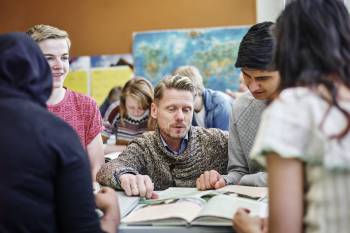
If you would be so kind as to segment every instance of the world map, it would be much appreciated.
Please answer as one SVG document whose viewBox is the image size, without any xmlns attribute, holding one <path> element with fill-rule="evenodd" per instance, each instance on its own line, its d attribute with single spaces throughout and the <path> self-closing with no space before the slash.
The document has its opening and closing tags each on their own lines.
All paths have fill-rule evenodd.
<svg viewBox="0 0 350 233">
<path fill-rule="evenodd" d="M 208 88 L 225 91 L 226 89 L 237 90 L 239 85 L 239 69 L 235 68 L 239 44 L 249 27 L 225 27 L 221 28 L 209 28 L 178 30 L 156 31 L 134 33 L 133 38 L 133 46 L 134 72 L 136 76 L 141 76 L 148 79 L 155 85 L 166 75 L 170 74 L 176 68 L 183 65 L 192 65 L 197 67 L 200 71 L 203 77 L 204 85 Z"/>
</svg>

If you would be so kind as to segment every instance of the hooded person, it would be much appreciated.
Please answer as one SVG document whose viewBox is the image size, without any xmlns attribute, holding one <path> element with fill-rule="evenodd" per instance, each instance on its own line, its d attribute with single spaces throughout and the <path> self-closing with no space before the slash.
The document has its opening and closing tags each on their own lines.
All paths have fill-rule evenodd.
<svg viewBox="0 0 350 233">
<path fill-rule="evenodd" d="M 96 213 L 91 179 L 87 157 L 74 130 L 64 122 L 47 111 L 46 102 L 52 92 L 52 82 L 51 71 L 40 49 L 32 39 L 23 33 L 0 34 L 0 138 L 0 232 L 101 232 L 100 224 Z M 99 206 L 103 201 L 106 205 L 106 197 L 111 195 L 112 190 L 105 190 L 101 193 L 96 195 L 96 202 Z M 117 223 L 117 215 L 109 225 L 114 225 L 114 233 Z M 114 211 L 105 211 L 106 215 L 113 216 Z M 116 202 L 113 210 L 117 209 Z M 102 223 L 101 228 L 106 229 Z"/>
</svg>

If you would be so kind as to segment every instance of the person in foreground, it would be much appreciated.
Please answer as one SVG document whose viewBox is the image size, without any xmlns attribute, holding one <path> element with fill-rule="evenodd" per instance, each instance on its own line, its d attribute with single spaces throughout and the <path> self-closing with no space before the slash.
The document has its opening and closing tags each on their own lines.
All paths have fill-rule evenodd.
<svg viewBox="0 0 350 233">
<path fill-rule="evenodd" d="M 0 138 L 0 232 L 24 232 L 29 233 L 46 232 L 50 233 L 59 232 L 103 232 L 115 232 L 119 221 L 119 211 L 115 191 L 109 188 L 103 188 L 96 196 L 96 205 L 105 213 L 100 222 L 96 213 L 88 159 L 75 132 L 64 122 L 47 111 L 46 102 L 51 94 L 53 84 L 50 68 L 36 43 L 24 33 L 10 33 L 0 35 Z"/>
<path fill-rule="evenodd" d="M 52 26 L 46 25 L 36 25 L 28 29 L 27 34 L 31 36 L 38 44 L 47 60 L 52 72 L 53 80 L 53 90 L 51 95 L 47 102 L 48 110 L 61 118 L 74 128 L 79 136 L 84 149 L 86 149 L 91 166 L 93 182 L 96 180 L 96 174 L 100 167 L 104 162 L 104 152 L 101 132 L 103 129 L 102 118 L 95 100 L 89 97 L 65 88 L 63 85 L 69 71 L 69 53 L 71 42 L 67 32 Z"/>
<path fill-rule="evenodd" d="M 278 19 L 276 24 L 275 33 L 277 41 L 275 59 L 276 66 L 281 75 L 280 94 L 264 112 L 256 140 L 252 152 L 252 157 L 265 165 L 266 158 L 269 184 L 269 212 L 268 227 L 264 226 L 264 221 L 251 217 L 241 209 L 235 216 L 233 222 L 237 233 L 262 232 L 268 228 L 268 232 L 300 233 L 329 232 L 346 233 L 350 228 L 350 210 L 349 206 L 350 184 L 350 28 L 350 19 L 349 14 L 343 2 L 336 0 L 296 0 L 289 4 Z"/>
<path fill-rule="evenodd" d="M 271 33 L 272 22 L 262 22 L 252 26 L 242 40 L 240 44 L 237 60 L 235 64 L 237 68 L 241 68 L 243 78 L 249 90 L 234 102 L 230 125 L 229 138 L 228 159 L 227 175 L 223 175 L 214 170 L 204 172 L 197 181 L 197 188 L 203 190 L 215 188 L 220 188 L 228 184 L 235 184 L 253 186 L 267 186 L 267 175 L 264 168 L 255 161 L 250 159 L 249 156 L 260 122 L 262 113 L 272 99 L 277 95 L 277 91 L 280 79 L 279 74 L 273 65 L 273 46 L 274 42 Z"/>
<path fill-rule="evenodd" d="M 191 126 L 193 111 L 195 89 L 190 79 L 186 77 L 177 75 L 164 78 L 155 88 L 154 102 L 151 105 L 151 116 L 156 119 L 157 125 L 154 132 L 145 133 L 144 135 L 131 141 L 125 150 L 120 154 L 118 158 L 102 166 L 101 170 L 97 173 L 97 181 L 104 185 L 124 190 L 127 195 L 138 195 L 151 198 L 154 190 L 165 189 L 172 186 L 189 187 L 195 187 L 196 178 L 205 170 L 215 169 L 220 172 L 224 173 L 227 165 L 227 150 L 228 136 L 226 132 L 214 128 L 210 129 Z"/>
</svg>

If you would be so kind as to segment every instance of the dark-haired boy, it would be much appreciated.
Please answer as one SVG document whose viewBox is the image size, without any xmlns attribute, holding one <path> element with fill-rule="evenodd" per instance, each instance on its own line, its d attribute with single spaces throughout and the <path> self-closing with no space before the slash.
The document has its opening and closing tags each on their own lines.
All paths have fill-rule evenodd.
<svg viewBox="0 0 350 233">
<path fill-rule="evenodd" d="M 278 71 L 275 70 L 272 64 L 273 60 L 273 39 L 271 33 L 272 22 L 263 22 L 252 26 L 244 37 L 240 45 L 238 56 L 235 66 L 241 69 L 245 83 L 250 91 L 240 97 L 234 104 L 230 126 L 230 130 L 228 148 L 228 154 L 229 158 L 228 163 L 228 175 L 222 175 L 214 170 L 204 172 L 197 180 L 197 188 L 201 190 L 223 187 L 228 184 L 236 184 L 252 186 L 267 186 L 267 175 L 257 163 L 249 158 L 250 151 L 253 145 L 260 121 L 260 117 L 268 102 L 272 100 L 277 94 L 280 79 Z"/>
</svg>

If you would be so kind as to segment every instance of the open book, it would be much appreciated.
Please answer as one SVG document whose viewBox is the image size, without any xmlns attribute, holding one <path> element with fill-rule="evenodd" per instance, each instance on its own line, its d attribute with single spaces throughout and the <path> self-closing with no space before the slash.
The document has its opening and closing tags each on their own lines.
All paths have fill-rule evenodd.
<svg viewBox="0 0 350 233">
<path fill-rule="evenodd" d="M 267 212 L 267 203 L 245 198 L 230 194 L 222 194 L 216 190 L 198 191 L 194 188 L 170 188 L 160 193 L 160 198 L 155 200 L 143 200 L 145 204 L 136 209 L 126 217 L 122 219 L 122 223 L 133 225 L 199 225 L 222 226 L 232 226 L 232 217 L 239 207 L 249 209 L 251 214 L 263 217 L 265 217 Z"/>
</svg>

